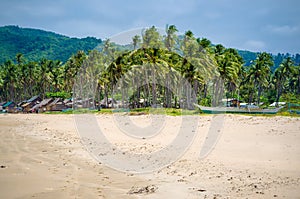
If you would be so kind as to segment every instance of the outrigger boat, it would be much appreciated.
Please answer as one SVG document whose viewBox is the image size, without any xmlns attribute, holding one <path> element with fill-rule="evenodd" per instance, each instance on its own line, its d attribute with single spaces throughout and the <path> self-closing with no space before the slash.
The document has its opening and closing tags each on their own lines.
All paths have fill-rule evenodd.
<svg viewBox="0 0 300 199">
<path fill-rule="evenodd" d="M 197 107 L 200 108 L 202 112 L 210 114 L 214 114 L 231 113 L 237 113 L 254 114 L 276 114 L 279 110 L 283 108 L 283 107 L 276 108 L 272 109 L 268 109 L 252 108 L 244 108 L 226 107 L 210 107 L 202 106 L 197 104 L 193 104 Z"/>
</svg>

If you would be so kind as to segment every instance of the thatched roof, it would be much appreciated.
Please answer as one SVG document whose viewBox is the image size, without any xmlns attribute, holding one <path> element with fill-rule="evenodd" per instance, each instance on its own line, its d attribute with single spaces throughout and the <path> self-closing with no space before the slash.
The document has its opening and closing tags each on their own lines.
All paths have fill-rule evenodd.
<svg viewBox="0 0 300 199">
<path fill-rule="evenodd" d="M 15 106 L 16 104 L 12 101 L 8 101 L 10 102 L 7 102 L 1 106 L 4 108 L 11 106 Z"/>
<path fill-rule="evenodd" d="M 38 95 L 36 96 L 35 96 L 27 100 L 27 102 L 33 102 L 38 100 L 41 101 L 41 99 Z"/>
<path fill-rule="evenodd" d="M 47 98 L 49 99 L 43 99 L 45 100 L 41 101 L 40 106 L 44 106 L 48 104 L 54 100 L 51 98 Z"/>
<path fill-rule="evenodd" d="M 109 103 L 107 104 L 111 104 L 113 102 L 115 104 L 118 102 L 116 100 L 112 98 L 108 98 L 107 102 Z M 106 102 L 106 98 L 105 98 L 99 102 L 102 104 L 105 104 Z"/>
<path fill-rule="evenodd" d="M 66 99 L 65 98 L 63 102 L 66 103 L 64 104 L 72 102 L 72 99 L 70 98 Z"/>
<path fill-rule="evenodd" d="M 21 105 L 21 107 L 24 107 L 22 108 L 26 107 L 31 104 L 31 102 L 27 102 L 27 103 Z"/>
<path fill-rule="evenodd" d="M 52 101 L 54 100 L 51 98 L 47 98 L 49 99 L 45 99 L 39 103 L 35 105 L 30 109 L 32 110 L 37 109 L 46 105 L 47 105 Z"/>
<path fill-rule="evenodd" d="M 64 101 L 60 98 L 56 98 L 54 101 L 49 104 L 49 106 L 52 106 L 60 102 L 62 102 Z"/>
</svg>

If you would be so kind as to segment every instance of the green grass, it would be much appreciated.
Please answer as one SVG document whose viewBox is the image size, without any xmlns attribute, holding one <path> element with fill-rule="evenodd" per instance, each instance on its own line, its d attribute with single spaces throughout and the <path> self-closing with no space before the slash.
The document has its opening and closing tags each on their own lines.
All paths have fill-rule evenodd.
<svg viewBox="0 0 300 199">
<path fill-rule="evenodd" d="M 152 114 L 156 114 L 173 116 L 192 115 L 199 115 L 203 116 L 208 115 L 213 115 L 211 114 L 207 114 L 201 113 L 201 110 L 187 110 L 183 109 L 167 108 L 151 108 L 147 108 L 126 109 L 113 109 L 103 108 L 99 111 L 95 109 L 94 110 L 86 109 L 81 109 L 75 110 L 71 109 L 64 111 L 58 111 L 46 112 L 43 114 L 84 114 L 88 113 L 97 114 L 105 114 L 122 113 L 127 114 L 131 116 L 145 115 Z M 280 116 L 300 117 L 300 115 L 295 113 L 290 113 L 286 108 L 275 114 L 235 114 L 238 115 L 261 116 L 267 117 Z"/>
<path fill-rule="evenodd" d="M 186 110 L 182 109 L 168 108 L 139 108 L 135 109 L 131 109 L 129 113 L 129 115 L 134 115 L 149 114 L 153 114 L 168 115 L 173 116 L 190 115 L 198 115 L 201 113 L 197 110 Z"/>
<path fill-rule="evenodd" d="M 43 113 L 46 114 L 78 114 L 91 113 L 95 113 L 99 112 L 97 110 L 81 109 L 76 110 L 70 109 L 63 111 L 48 111 Z"/>
<path fill-rule="evenodd" d="M 99 111 L 98 110 L 82 109 L 75 110 L 71 109 L 64 111 L 54 111 L 44 112 L 44 114 L 83 114 L 87 113 L 104 114 L 123 113 L 134 116 L 135 115 L 140 115 L 155 114 L 168 115 L 172 116 L 191 115 L 199 115 L 201 111 L 197 110 L 187 110 L 171 108 L 146 108 L 126 109 L 104 109 L 104 108 Z"/>
</svg>

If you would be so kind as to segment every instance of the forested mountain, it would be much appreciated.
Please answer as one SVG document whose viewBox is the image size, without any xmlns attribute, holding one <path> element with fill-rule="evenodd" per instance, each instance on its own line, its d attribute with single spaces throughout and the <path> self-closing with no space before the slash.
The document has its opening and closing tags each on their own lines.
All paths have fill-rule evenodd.
<svg viewBox="0 0 300 199">
<path fill-rule="evenodd" d="M 0 64 L 1 64 L 8 60 L 14 60 L 17 53 L 22 53 L 26 59 L 33 61 L 37 61 L 43 58 L 54 60 L 59 60 L 65 63 L 69 57 L 73 54 L 80 50 L 87 52 L 93 49 L 102 42 L 101 39 L 97 39 L 93 37 L 89 37 L 81 39 L 76 38 L 72 38 L 54 33 L 41 30 L 37 29 L 25 28 L 21 28 L 17 26 L 5 26 L 0 28 Z"/>
<path fill-rule="evenodd" d="M 103 42 L 94 38 L 74 39 L 52 33 L 36 30 L 29 30 L 11 26 L 2 28 L 2 40 L 7 41 L 1 47 L 4 54 L 13 57 L 7 61 L 0 63 L 0 101 L 21 101 L 35 95 L 44 97 L 51 95 L 67 97 L 72 96 L 77 99 L 87 98 L 73 94 L 87 93 L 91 91 L 72 92 L 76 84 L 75 79 L 79 73 L 87 76 L 80 75 L 80 89 L 92 89 L 98 101 L 103 99 L 114 98 L 130 104 L 134 107 L 138 107 L 141 99 L 147 102 L 141 106 L 162 104 L 166 107 L 192 107 L 192 101 L 203 105 L 220 105 L 222 98 L 236 98 L 244 102 L 267 106 L 274 102 L 284 101 L 300 103 L 300 68 L 299 61 L 300 55 L 279 54 L 275 56 L 266 52 L 256 53 L 227 48 L 221 44 L 214 45 L 207 38 L 196 38 L 190 29 L 186 31 L 184 35 L 177 35 L 176 25 L 167 26 L 164 36 L 154 26 L 144 31 L 142 36 L 137 35 L 133 36 L 131 44 L 127 46 L 116 45 L 108 39 Z M 122 87 L 121 92 L 115 97 L 115 90 Z M 158 77 L 159 84 L 150 81 Z M 180 83 L 182 77 L 188 83 Z M 92 86 L 81 82 L 93 82 Z M 145 66 L 147 70 L 142 70 L 141 66 Z M 127 86 L 119 86 L 119 82 Z M 68 57 L 62 59 L 63 54 Z M 191 95 L 192 89 L 195 95 Z M 168 86 L 174 85 L 173 89 Z M 179 82 L 179 86 L 174 86 Z M 10 32 L 14 33 L 14 37 Z"/>
<path fill-rule="evenodd" d="M 0 28 L 0 64 L 2 64 L 8 60 L 14 60 L 17 53 L 22 53 L 26 59 L 33 61 L 37 61 L 43 58 L 54 60 L 59 60 L 65 63 L 69 57 L 73 54 L 82 49 L 86 53 L 90 50 L 94 49 L 98 45 L 102 43 L 102 39 L 97 39 L 93 37 L 89 37 L 80 39 L 76 38 L 72 38 L 43 30 L 27 28 L 21 28 L 17 26 L 5 26 Z M 273 72 L 279 66 L 282 61 L 288 57 L 292 57 L 292 59 L 296 65 L 300 65 L 300 54 L 292 55 L 287 53 L 285 54 L 279 53 L 276 55 L 270 55 L 273 57 L 274 65 L 271 69 Z M 238 50 L 239 55 L 240 54 L 244 61 L 245 66 L 250 66 L 252 62 L 256 59 L 258 53 L 244 50 Z M 128 46 L 119 46 L 120 49 L 129 48 Z M 179 38 L 183 38 L 184 36 L 180 34 Z"/>
<path fill-rule="evenodd" d="M 291 57 L 291 58 L 296 65 L 299 65 L 300 63 L 300 54 L 298 54 L 292 55 L 288 53 L 284 54 L 283 53 L 279 53 L 275 55 L 273 54 L 271 54 L 274 64 L 271 68 L 271 71 L 274 72 L 280 65 L 283 61 L 289 57 Z M 238 50 L 239 55 L 240 54 L 244 61 L 244 65 L 246 66 L 250 66 L 256 58 L 258 54 L 258 53 L 253 52 L 244 50 Z"/>
</svg>

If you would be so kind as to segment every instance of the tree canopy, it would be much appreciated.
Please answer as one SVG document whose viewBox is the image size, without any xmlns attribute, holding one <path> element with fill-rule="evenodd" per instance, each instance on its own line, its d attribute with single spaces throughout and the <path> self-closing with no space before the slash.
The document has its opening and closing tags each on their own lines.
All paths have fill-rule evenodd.
<svg viewBox="0 0 300 199">
<path fill-rule="evenodd" d="M 97 101 L 103 100 L 107 102 L 112 97 L 132 107 L 146 106 L 160 104 L 166 107 L 172 107 L 191 108 L 191 102 L 206 105 L 219 105 L 222 98 L 237 98 L 243 101 L 259 105 L 263 102 L 269 104 L 279 100 L 287 95 L 294 96 L 300 96 L 300 68 L 296 61 L 296 57 L 291 56 L 284 58 L 278 67 L 274 68 L 275 62 L 271 54 L 264 52 L 255 54 L 255 58 L 248 65 L 237 49 L 227 48 L 220 44 L 214 45 L 206 38 L 196 38 L 191 30 L 186 31 L 183 37 L 177 34 L 177 29 L 175 25 L 167 25 L 165 35 L 161 35 L 154 26 L 144 30 L 141 37 L 133 36 L 131 45 L 121 47 L 113 43 L 108 39 L 103 42 L 101 47 L 87 52 L 83 49 L 77 51 L 65 60 L 53 59 L 42 57 L 36 60 L 27 53 L 16 53 L 15 58 L 5 61 L 0 67 L 0 101 L 21 101 L 34 95 L 47 96 L 75 96 L 73 90 L 79 75 L 81 91 L 87 91 L 84 95 L 88 98 L 94 93 Z M 92 84 L 87 84 L 83 82 L 92 82 Z M 71 41 L 65 38 L 64 42 Z M 62 48 L 59 52 L 66 48 Z"/>
</svg>

